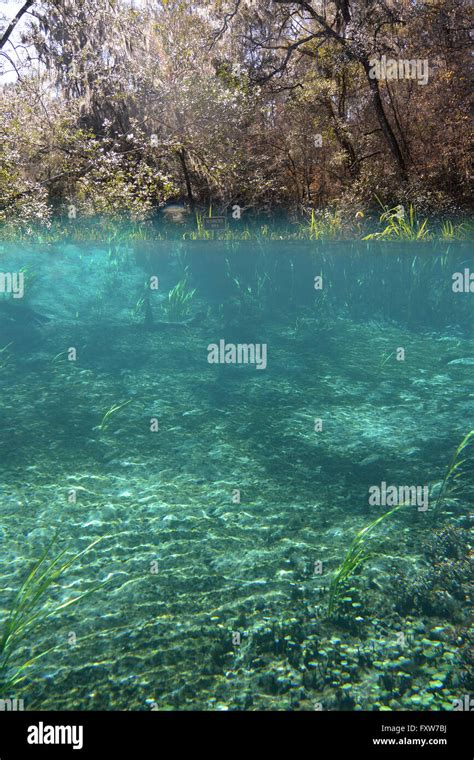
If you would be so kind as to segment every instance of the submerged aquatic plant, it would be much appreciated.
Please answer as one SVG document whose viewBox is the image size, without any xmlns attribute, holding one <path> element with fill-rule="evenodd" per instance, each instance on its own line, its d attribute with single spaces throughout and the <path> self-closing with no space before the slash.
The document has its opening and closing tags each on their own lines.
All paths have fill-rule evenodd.
<svg viewBox="0 0 474 760">
<path fill-rule="evenodd" d="M 15 595 L 0 630 L 0 687 L 4 695 L 24 679 L 27 668 L 34 662 L 56 648 L 54 646 L 43 650 L 28 659 L 20 658 L 19 648 L 46 619 L 69 607 L 104 585 L 104 581 L 60 604 L 47 599 L 60 576 L 66 571 L 80 558 L 105 538 L 101 537 L 92 542 L 83 550 L 66 559 L 67 548 L 51 557 L 51 551 L 57 539 L 56 534 L 37 561 L 36 561 Z"/>
<path fill-rule="evenodd" d="M 382 358 L 382 359 L 379 365 L 378 370 L 380 371 L 390 359 L 390 358 L 394 356 L 396 352 L 394 351 L 390 351 L 392 352 L 386 352 Z"/>
<path fill-rule="evenodd" d="M 376 556 L 376 553 L 368 549 L 366 543 L 367 538 L 373 529 L 389 516 L 404 506 L 407 502 L 402 502 L 378 517 L 358 532 L 352 542 L 346 555 L 334 574 L 329 589 L 328 612 L 328 616 L 332 615 L 341 595 L 345 583 L 354 573 L 358 567 L 372 557 Z"/>
<path fill-rule="evenodd" d="M 23 287 L 24 291 L 23 296 L 23 302 L 30 297 L 32 287 L 37 283 L 38 279 L 38 275 L 37 271 L 28 266 L 29 267 L 21 267 L 20 272 L 23 278 Z"/>
<path fill-rule="evenodd" d="M 177 321 L 182 320 L 189 315 L 191 304 L 197 289 L 189 289 L 186 269 L 185 276 L 172 288 L 168 294 L 168 298 L 165 307 L 166 314 L 169 321 Z"/>
<path fill-rule="evenodd" d="M 350 545 L 346 555 L 334 574 L 329 587 L 328 616 L 332 615 L 340 598 L 345 582 L 351 577 L 359 566 L 377 554 L 367 549 L 366 540 L 370 532 L 384 520 L 407 504 L 407 502 L 402 502 L 378 517 L 358 532 Z M 474 430 L 470 430 L 464 437 L 456 449 L 449 464 L 434 506 L 435 511 L 446 495 L 451 484 L 456 489 L 457 481 L 461 474 L 462 465 L 466 462 L 466 458 L 460 458 L 474 438 Z"/>
<path fill-rule="evenodd" d="M 385 240 L 403 240 L 418 241 L 431 239 L 431 235 L 428 225 L 428 220 L 426 217 L 422 222 L 417 218 L 415 210 L 412 204 L 409 205 L 408 216 L 403 206 L 399 205 L 390 209 L 377 198 L 379 203 L 384 210 L 380 217 L 380 223 L 386 223 L 385 228 L 380 232 L 372 233 L 364 237 L 363 240 L 372 240 L 376 239 Z"/>
<path fill-rule="evenodd" d="M 0 349 L 0 363 L 0 369 L 3 369 L 8 365 L 9 361 L 9 357 L 8 350 L 12 344 L 12 342 L 10 342 Z M 5 358 L 1 356 L 3 354 L 5 354 Z"/>
<path fill-rule="evenodd" d="M 127 260 L 128 250 L 124 245 L 127 241 L 127 237 L 125 233 L 121 232 L 119 228 L 116 228 L 107 238 L 107 256 L 109 264 L 109 268 L 117 267 L 124 264 Z"/>
<path fill-rule="evenodd" d="M 267 273 L 261 275 L 258 271 L 255 275 L 255 282 L 249 285 L 245 285 L 237 276 L 233 277 L 233 281 L 236 288 L 236 294 L 242 311 L 259 311 L 263 309 L 264 301 L 266 290 L 266 283 L 271 281 Z"/>
<path fill-rule="evenodd" d="M 109 409 L 104 415 L 100 424 L 98 427 L 98 430 L 102 431 L 106 429 L 110 421 L 111 416 L 119 411 L 132 402 L 131 398 L 120 404 L 116 404 L 112 405 Z"/>
<path fill-rule="evenodd" d="M 456 449 L 446 471 L 443 481 L 434 505 L 435 511 L 446 497 L 449 488 L 451 493 L 457 489 L 458 481 L 462 471 L 462 466 L 467 460 L 461 457 L 471 442 L 474 438 L 474 429 L 467 433 L 464 437 Z"/>
<path fill-rule="evenodd" d="M 244 276 L 234 270 L 229 259 L 227 257 L 225 261 L 226 267 L 226 275 L 229 285 L 233 290 L 232 300 L 236 308 L 241 314 L 246 316 L 253 315 L 260 315 L 268 304 L 270 298 L 275 295 L 275 269 L 271 277 L 267 265 L 269 263 L 264 261 L 261 266 L 256 266 L 250 277 L 247 273 Z M 291 278 L 291 289 L 293 286 L 293 281 Z M 293 275 L 293 268 L 290 273 Z M 292 261 L 290 266 L 293 267 Z"/>
<path fill-rule="evenodd" d="M 135 321 L 139 320 L 145 312 L 146 298 L 144 297 L 139 297 L 136 302 L 134 307 L 132 311 L 132 319 Z"/>
</svg>

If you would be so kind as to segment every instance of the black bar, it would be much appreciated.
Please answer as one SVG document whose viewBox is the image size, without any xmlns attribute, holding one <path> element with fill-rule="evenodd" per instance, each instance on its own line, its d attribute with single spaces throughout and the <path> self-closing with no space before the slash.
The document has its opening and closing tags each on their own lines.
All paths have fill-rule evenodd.
<svg viewBox="0 0 474 760">
<path fill-rule="evenodd" d="M 473 756 L 468 741 L 472 733 L 472 717 L 469 712 L 277 712 L 68 712 L 43 712 L 0 713 L 0 760 L 16 760 L 25 757 L 50 758 L 146 758 L 195 756 L 198 752 L 210 757 L 242 756 L 268 758 L 274 752 L 276 757 L 328 758 L 353 757 L 360 753 L 361 757 L 449 758 L 453 760 L 470 760 Z M 60 741 L 70 739 L 70 744 L 47 744 L 50 738 Z M 42 744 L 28 743 L 28 736 L 31 740 L 44 739 Z"/>
</svg>

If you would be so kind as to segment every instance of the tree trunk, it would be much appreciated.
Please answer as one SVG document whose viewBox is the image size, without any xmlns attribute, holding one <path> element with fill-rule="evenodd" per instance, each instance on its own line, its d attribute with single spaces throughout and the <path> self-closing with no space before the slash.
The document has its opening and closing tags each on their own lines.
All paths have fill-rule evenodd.
<svg viewBox="0 0 474 760">
<path fill-rule="evenodd" d="M 372 96 L 374 107 L 379 124 L 386 139 L 392 154 L 397 164 L 400 176 L 405 182 L 408 179 L 406 163 L 402 152 L 385 112 L 379 89 L 378 81 L 370 77 L 371 66 L 368 59 L 364 57 L 361 61 L 367 76 Z"/>
<path fill-rule="evenodd" d="M 192 188 L 189 171 L 186 160 L 185 148 L 181 148 L 178 152 L 178 156 L 182 167 L 186 186 L 188 200 L 191 212 L 194 213 L 195 209 L 195 203 L 193 195 Z"/>
<path fill-rule="evenodd" d="M 333 124 L 334 132 L 337 140 L 347 155 L 347 165 L 350 176 L 354 179 L 357 178 L 360 172 L 360 164 L 357 160 L 357 157 L 353 145 L 345 133 L 339 122 L 338 116 L 334 112 L 331 100 L 328 98 L 324 101 L 328 112 Z"/>
</svg>

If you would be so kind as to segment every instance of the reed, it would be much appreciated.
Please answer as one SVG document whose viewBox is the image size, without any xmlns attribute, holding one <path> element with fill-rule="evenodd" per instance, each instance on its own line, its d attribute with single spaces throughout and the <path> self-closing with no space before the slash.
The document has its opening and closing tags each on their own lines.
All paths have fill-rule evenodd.
<svg viewBox="0 0 474 760">
<path fill-rule="evenodd" d="M 441 224 L 440 233 L 439 235 L 441 240 L 448 241 L 468 240 L 472 237 L 473 229 L 473 225 L 467 222 L 454 223 L 450 220 L 446 220 Z"/>
<path fill-rule="evenodd" d="M 306 221 L 299 225 L 299 229 L 296 238 L 306 240 L 337 239 L 341 239 L 343 236 L 342 224 L 340 215 L 337 210 L 333 211 L 327 210 L 319 217 L 313 208 L 310 214 Z"/>
<path fill-rule="evenodd" d="M 413 204 L 409 205 L 408 215 L 406 214 L 403 206 L 399 205 L 391 209 L 386 206 L 377 198 L 384 211 L 380 217 L 380 222 L 386 224 L 385 228 L 379 232 L 369 234 L 362 238 L 364 240 L 387 240 L 420 241 L 433 239 L 431 233 L 428 227 L 428 220 L 426 217 L 422 222 L 418 219 Z"/>
</svg>

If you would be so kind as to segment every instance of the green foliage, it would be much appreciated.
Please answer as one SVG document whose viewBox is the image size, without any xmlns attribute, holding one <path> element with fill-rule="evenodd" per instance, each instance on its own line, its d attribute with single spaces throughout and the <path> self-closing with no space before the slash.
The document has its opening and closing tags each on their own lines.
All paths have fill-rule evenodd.
<svg viewBox="0 0 474 760">
<path fill-rule="evenodd" d="M 322 242 L 328 241 L 361 239 L 365 231 L 361 223 L 355 224 L 348 223 L 341 211 L 312 212 L 305 220 L 298 223 L 273 219 L 263 224 L 258 223 L 258 218 L 227 225 L 224 230 L 210 230 L 205 228 L 203 221 L 205 214 L 197 211 L 195 228 L 163 224 L 160 218 L 149 210 L 140 218 L 125 214 L 96 216 L 87 214 L 85 207 L 81 207 L 79 217 L 72 223 L 65 223 L 64 218 L 53 218 L 47 225 L 31 223 L 27 226 L 16 224 L 0 224 L 0 240 L 19 242 L 25 241 L 43 244 L 62 241 L 73 242 L 107 242 L 110 267 L 124 263 L 131 249 L 128 244 L 137 241 L 183 240 L 190 241 L 251 241 L 260 242 L 281 240 Z M 434 218 L 427 224 L 433 231 L 426 240 L 469 240 L 473 238 L 474 226 L 466 222 L 458 223 L 454 221 L 446 222 L 440 227 Z M 380 237 L 381 232 L 363 236 L 362 240 L 396 239 Z M 417 240 L 416 236 L 403 238 L 408 242 Z"/>
<path fill-rule="evenodd" d="M 342 562 L 334 573 L 330 586 L 327 612 L 329 617 L 333 614 L 345 585 L 348 580 L 362 564 L 377 554 L 368 549 L 366 542 L 369 535 L 381 522 L 405 505 L 404 503 L 396 506 L 378 517 L 362 529 L 357 534 L 351 543 L 348 551 Z"/>
<path fill-rule="evenodd" d="M 363 240 L 389 240 L 418 241 L 431 239 L 432 236 L 428 227 L 428 218 L 421 222 L 416 216 L 415 210 L 412 204 L 409 205 L 409 212 L 407 217 L 404 207 L 400 205 L 390 209 L 384 205 L 379 201 L 384 210 L 380 217 L 380 223 L 386 223 L 385 228 L 380 232 L 370 234 L 364 237 Z"/>
<path fill-rule="evenodd" d="M 111 420 L 111 417 L 131 403 L 133 399 L 129 399 L 124 402 L 117 404 L 112 405 L 109 409 L 104 415 L 98 428 L 99 431 L 104 431 L 108 426 Z"/>
<path fill-rule="evenodd" d="M 334 239 L 342 237 L 342 223 L 340 215 L 338 211 L 333 211 L 327 210 L 322 214 L 317 215 L 313 208 L 309 217 L 306 222 L 299 225 L 299 231 L 298 236 L 300 239 L 319 240 L 323 238 Z"/>
<path fill-rule="evenodd" d="M 18 652 L 26 643 L 31 641 L 33 635 L 45 620 L 76 603 L 105 584 L 102 582 L 60 603 L 52 601 L 51 597 L 59 579 L 75 562 L 100 542 L 103 538 L 96 539 L 83 550 L 66 559 L 67 549 L 60 550 L 55 556 L 51 556 L 51 551 L 56 541 L 56 535 L 35 563 L 12 600 L 8 613 L 0 628 L 0 687 L 4 695 L 24 679 L 27 668 L 38 659 L 54 649 L 55 647 L 45 649 L 27 659 Z"/>
<path fill-rule="evenodd" d="M 473 225 L 467 222 L 458 223 L 454 223 L 450 220 L 447 220 L 442 223 L 440 231 L 440 238 L 447 241 L 454 240 L 467 240 L 473 237 Z"/>
<path fill-rule="evenodd" d="M 466 434 L 456 449 L 446 471 L 441 487 L 434 506 L 435 510 L 442 504 L 449 492 L 452 496 L 456 492 L 458 488 L 463 466 L 467 462 L 466 458 L 461 458 L 468 448 L 471 443 L 474 439 L 474 430 Z"/>
<path fill-rule="evenodd" d="M 254 282 L 250 284 L 245 284 L 237 277 L 232 278 L 236 288 L 236 295 L 239 301 L 242 312 L 247 313 L 260 312 L 263 307 L 265 295 L 269 278 L 267 274 L 262 274 L 256 273 Z"/>
<path fill-rule="evenodd" d="M 375 195 L 414 199 L 418 210 L 426 197 L 432 211 L 453 212 L 469 203 L 469 116 L 465 74 L 469 63 L 468 45 L 453 38 L 446 41 L 446 55 L 439 57 L 439 30 L 445 21 L 443 3 L 414 4 L 401 25 L 394 24 L 391 9 L 383 5 L 367 16 L 357 4 L 350 10 L 358 44 L 336 24 L 328 24 L 303 3 L 275 3 L 263 22 L 260 10 L 254 2 L 206 3 L 205 14 L 196 2 L 141 3 L 139 12 L 124 0 L 72 0 L 67 3 L 49 3 L 28 17 L 28 23 L 11 37 L 0 61 L 0 74 L 9 71 L 0 99 L 0 222 L 21 228 L 25 234 L 39 221 L 47 235 L 52 215 L 76 203 L 79 217 L 101 213 L 143 220 L 170 198 L 193 197 L 196 204 L 208 203 L 210 198 L 223 205 L 235 197 L 256 210 L 284 209 L 299 213 L 315 206 L 323 208 L 343 198 L 360 198 L 365 209 Z M 372 100 L 361 53 L 370 50 L 376 37 L 378 51 L 411 50 L 410 55 L 437 60 L 437 88 L 397 86 L 393 92 L 381 86 L 381 100 Z M 340 234 L 338 226 L 311 216 L 302 237 L 315 240 Z M 452 29 L 462 29 L 464 7 L 462 1 L 449 10 Z M 385 237 L 406 237 L 404 226 L 389 220 Z M 329 1 L 324 15 L 333 20 L 341 13 L 338 2 Z M 190 239 L 209 239 L 218 234 L 199 228 L 189 233 Z M 443 105 L 450 100 L 448 129 Z M 399 115 L 414 114 L 409 124 Z M 412 185 L 417 191 L 404 195 Z"/>
<path fill-rule="evenodd" d="M 233 272 L 230 261 L 227 257 L 226 262 L 226 276 L 233 286 L 234 291 L 233 295 L 234 301 L 242 315 L 260 315 L 272 291 L 273 284 L 269 273 L 264 265 L 252 273 L 251 279 L 247 278 L 245 279 L 240 275 Z"/>
<path fill-rule="evenodd" d="M 188 287 L 187 273 L 185 269 L 185 276 L 169 291 L 167 301 L 165 305 L 166 316 L 169 321 L 181 321 L 189 315 L 191 307 L 196 290 Z"/>
<path fill-rule="evenodd" d="M 204 221 L 204 215 L 196 211 L 196 229 L 190 232 L 183 233 L 183 239 L 198 240 L 210 240 L 214 239 L 215 232 L 206 228 Z M 213 216 L 212 215 L 211 208 L 209 211 L 209 217 Z"/>
<path fill-rule="evenodd" d="M 211 239 L 211 232 L 205 228 L 203 217 L 200 213 L 196 213 L 196 224 L 197 228 L 195 233 L 191 233 L 191 239 Z"/>
<path fill-rule="evenodd" d="M 327 611 L 329 617 L 333 614 L 339 601 L 345 585 L 350 578 L 360 566 L 376 555 L 367 547 L 367 539 L 369 535 L 380 523 L 406 505 L 405 501 L 376 518 L 355 535 L 343 560 L 333 575 L 330 585 Z M 447 493 L 452 493 L 456 491 L 459 485 L 458 481 L 462 473 L 462 468 L 466 461 L 462 456 L 474 439 L 474 430 L 470 430 L 464 437 L 456 449 L 449 464 L 433 509 L 436 510 L 446 497 Z"/>
<path fill-rule="evenodd" d="M 90 140 L 95 153 L 92 167 L 77 183 L 75 197 L 79 215 L 107 215 L 114 218 L 146 219 L 162 203 L 168 200 L 176 191 L 176 187 L 165 173 L 148 164 L 146 157 L 140 157 L 143 147 L 143 138 L 135 134 L 129 136 L 129 141 L 136 149 L 127 151 L 115 149 L 106 143 L 108 151 L 104 152 L 103 142 L 96 139 Z"/>
</svg>

